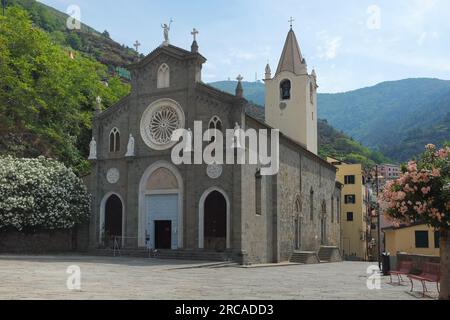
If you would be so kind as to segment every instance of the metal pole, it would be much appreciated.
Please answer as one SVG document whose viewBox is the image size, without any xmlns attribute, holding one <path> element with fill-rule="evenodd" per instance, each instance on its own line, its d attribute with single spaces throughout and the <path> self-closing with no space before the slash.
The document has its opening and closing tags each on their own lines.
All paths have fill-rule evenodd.
<svg viewBox="0 0 450 320">
<path fill-rule="evenodd" d="M 382 266 L 381 263 L 382 254 L 381 245 L 381 217 L 380 213 L 379 196 L 379 180 L 378 165 L 376 165 L 376 184 L 377 204 L 377 212 L 378 232 L 378 260 L 380 271 Z"/>
<path fill-rule="evenodd" d="M 2 0 L 3 15 L 4 17 L 5 15 L 6 1 L 7 0 Z"/>
</svg>

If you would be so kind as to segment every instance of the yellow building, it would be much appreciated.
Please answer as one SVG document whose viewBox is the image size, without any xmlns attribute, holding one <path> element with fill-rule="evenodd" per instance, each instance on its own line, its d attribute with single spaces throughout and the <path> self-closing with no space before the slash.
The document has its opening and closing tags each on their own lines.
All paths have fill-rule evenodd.
<svg viewBox="0 0 450 320">
<path fill-rule="evenodd" d="M 440 256 L 439 241 L 439 232 L 424 224 L 417 224 L 415 225 L 405 226 L 384 228 L 383 231 L 385 235 L 385 242 L 386 250 L 393 256 L 400 252 L 404 253 L 421 255 L 436 256 Z"/>
<path fill-rule="evenodd" d="M 367 192 L 364 182 L 362 164 L 348 164 L 328 157 L 327 161 L 332 164 L 338 169 L 336 178 L 343 186 L 341 193 L 341 247 L 343 251 L 343 256 L 348 259 L 367 260 L 367 238 L 369 227 L 367 222 L 368 212 Z"/>
</svg>

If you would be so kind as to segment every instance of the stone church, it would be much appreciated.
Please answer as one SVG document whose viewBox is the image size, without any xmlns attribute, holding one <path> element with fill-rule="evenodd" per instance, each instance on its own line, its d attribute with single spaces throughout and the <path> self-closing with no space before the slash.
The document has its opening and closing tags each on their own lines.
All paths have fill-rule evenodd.
<svg viewBox="0 0 450 320">
<path fill-rule="evenodd" d="M 88 182 L 92 197 L 92 214 L 90 224 L 90 248 L 95 249 L 111 246 L 112 240 L 123 249 L 151 249 L 181 257 L 187 252 L 203 254 L 219 254 L 244 264 L 267 263 L 289 261 L 297 252 L 308 252 L 316 255 L 324 247 L 338 247 L 340 242 L 339 205 L 340 191 L 336 181 L 336 169 L 318 156 L 317 125 L 317 78 L 314 70 L 309 74 L 294 32 L 291 27 L 274 77 L 268 64 L 265 72 L 266 100 L 265 111 L 244 100 L 240 76 L 235 95 L 220 91 L 202 82 L 202 66 L 207 60 L 200 54 L 195 35 L 190 51 L 169 44 L 167 32 L 165 42 L 140 61 L 128 68 L 131 72 L 132 93 L 102 113 L 99 107 L 93 121 L 93 136 L 91 147 L 92 172 Z M 178 128 L 194 128 L 194 121 L 201 121 L 204 128 L 219 130 L 233 129 L 237 123 L 243 129 L 279 129 L 279 173 L 271 176 L 261 176 L 261 166 L 248 164 L 198 165 L 176 165 L 172 162 L 171 151 L 174 145 L 170 135 Z"/>
</svg>

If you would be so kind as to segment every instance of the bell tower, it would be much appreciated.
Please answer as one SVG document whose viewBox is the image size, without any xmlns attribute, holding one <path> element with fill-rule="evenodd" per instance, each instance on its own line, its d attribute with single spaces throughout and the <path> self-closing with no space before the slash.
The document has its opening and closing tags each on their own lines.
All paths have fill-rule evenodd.
<svg viewBox="0 0 450 320">
<path fill-rule="evenodd" d="M 270 66 L 266 65 L 265 82 L 265 118 L 268 125 L 279 130 L 288 137 L 303 145 L 312 153 L 318 154 L 317 115 L 317 79 L 314 69 L 309 75 L 308 72 L 306 61 L 303 57 L 295 34 L 291 25 L 276 72 L 272 78 L 271 73 Z"/>
</svg>

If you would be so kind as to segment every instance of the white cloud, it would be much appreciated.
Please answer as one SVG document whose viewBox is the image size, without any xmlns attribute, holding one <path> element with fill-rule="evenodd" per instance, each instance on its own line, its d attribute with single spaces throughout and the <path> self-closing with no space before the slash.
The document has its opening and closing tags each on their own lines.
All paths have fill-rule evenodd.
<svg viewBox="0 0 450 320">
<path fill-rule="evenodd" d="M 342 44 L 342 38 L 338 36 L 332 37 L 330 37 L 326 32 L 322 32 L 318 35 L 321 40 L 322 44 L 321 45 L 317 47 L 318 55 L 320 58 L 328 60 L 332 60 L 332 59 L 336 58 L 338 51 L 340 48 Z"/>
<path fill-rule="evenodd" d="M 418 45 L 421 46 L 423 45 L 424 41 L 425 41 L 427 36 L 427 32 L 423 32 L 420 36 L 418 40 L 417 41 Z"/>
</svg>

